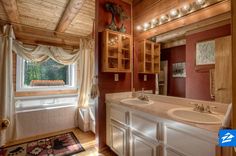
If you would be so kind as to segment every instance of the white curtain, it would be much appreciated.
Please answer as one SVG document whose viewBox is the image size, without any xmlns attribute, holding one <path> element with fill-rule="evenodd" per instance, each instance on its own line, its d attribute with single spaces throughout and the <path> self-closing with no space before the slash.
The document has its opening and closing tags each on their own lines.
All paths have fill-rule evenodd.
<svg viewBox="0 0 236 156">
<path fill-rule="evenodd" d="M 50 58 L 57 62 L 61 64 L 67 65 L 72 64 L 77 62 L 79 58 L 81 47 L 79 50 L 67 51 L 59 47 L 49 46 L 43 45 L 39 45 L 35 47 L 27 47 L 20 42 L 16 40 L 14 40 L 13 43 L 13 51 L 26 60 L 36 62 L 42 62 Z M 81 41 L 82 42 L 83 42 L 82 38 Z"/>
<path fill-rule="evenodd" d="M 35 47 L 27 47 L 20 42 L 16 40 L 13 41 L 13 51 L 23 58 L 29 61 L 38 62 L 42 62 L 50 58 L 57 62 L 62 64 L 67 65 L 79 62 L 80 75 L 79 73 L 79 93 L 78 107 L 88 107 L 89 96 L 90 94 L 94 72 L 94 39 L 81 39 L 80 42 L 80 48 L 77 50 L 70 51 L 66 51 L 63 49 L 59 47 L 40 45 L 39 45 Z"/>
<path fill-rule="evenodd" d="M 15 118 L 16 120 L 14 94 L 13 87 L 13 83 L 12 52 L 12 43 L 14 36 L 12 26 L 6 25 L 3 28 L 2 36 L 0 38 L 0 74 L 1 72 L 0 81 L 0 132 L 0 146 L 4 145 L 7 142 L 14 139 L 16 132 L 16 125 Z"/>
<path fill-rule="evenodd" d="M 80 39 L 80 48 L 77 50 L 69 51 L 69 52 L 59 47 L 40 45 L 33 47 L 28 47 L 24 46 L 20 41 L 14 40 L 14 35 L 13 31 L 12 26 L 6 25 L 4 27 L 3 34 L 0 38 L 0 74 L 1 72 L 0 81 L 0 123 L 9 121 L 10 125 L 7 129 L 1 130 L 0 137 L 0 145 L 2 145 L 14 138 L 16 134 L 15 109 L 14 93 L 13 89 L 12 52 L 13 51 L 23 58 L 29 61 L 40 62 L 45 61 L 50 58 L 59 63 L 67 65 L 79 62 L 80 73 L 79 84 L 79 89 L 78 93 L 79 97 L 77 106 L 80 108 L 87 108 L 89 104 L 90 93 L 91 89 L 94 72 L 94 39 Z M 78 120 L 75 121 L 78 122 Z"/>
<path fill-rule="evenodd" d="M 92 81 L 94 76 L 94 49 L 95 45 L 93 39 L 89 40 L 83 40 L 80 44 L 80 59 L 79 64 L 80 74 L 79 78 L 80 82 L 79 96 L 78 105 L 80 107 L 88 107 L 89 103 L 90 93 L 92 85 Z"/>
</svg>

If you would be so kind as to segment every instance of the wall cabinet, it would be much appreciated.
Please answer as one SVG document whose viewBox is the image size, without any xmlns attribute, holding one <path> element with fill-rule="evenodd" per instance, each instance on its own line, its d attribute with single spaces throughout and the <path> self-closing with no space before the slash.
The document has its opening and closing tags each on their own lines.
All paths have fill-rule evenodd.
<svg viewBox="0 0 236 156">
<path fill-rule="evenodd" d="M 139 46 L 140 46 L 140 50 L 138 55 L 139 65 L 139 73 L 150 74 L 156 74 L 160 72 L 160 45 L 159 43 L 155 43 L 147 40 L 145 40 L 141 42 Z"/>
<path fill-rule="evenodd" d="M 215 149 L 217 142 L 217 134 L 211 132 L 206 130 L 201 129 L 174 121 L 168 120 L 155 116 L 135 110 L 131 108 L 125 107 L 118 104 L 107 104 L 106 110 L 107 112 L 106 118 L 107 134 L 107 144 L 117 155 L 122 156 L 215 156 Z"/>
<path fill-rule="evenodd" d="M 131 72 L 132 54 L 132 37 L 129 35 L 109 30 L 105 30 L 103 33 L 102 48 L 102 71 L 105 72 Z"/>
</svg>

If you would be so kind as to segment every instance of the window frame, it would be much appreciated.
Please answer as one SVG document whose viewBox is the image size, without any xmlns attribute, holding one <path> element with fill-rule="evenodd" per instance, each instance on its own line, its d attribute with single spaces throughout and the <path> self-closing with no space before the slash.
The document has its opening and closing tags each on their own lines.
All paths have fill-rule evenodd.
<svg viewBox="0 0 236 156">
<path fill-rule="evenodd" d="M 16 92 L 20 92 L 35 91 L 48 91 L 65 90 L 74 90 L 78 89 L 77 82 L 77 63 L 71 64 L 73 65 L 68 65 L 68 69 L 69 83 L 68 85 L 60 86 L 40 86 L 28 87 L 24 85 L 24 77 L 25 69 L 24 65 L 26 60 L 25 60 L 21 57 L 17 55 L 16 78 Z"/>
</svg>

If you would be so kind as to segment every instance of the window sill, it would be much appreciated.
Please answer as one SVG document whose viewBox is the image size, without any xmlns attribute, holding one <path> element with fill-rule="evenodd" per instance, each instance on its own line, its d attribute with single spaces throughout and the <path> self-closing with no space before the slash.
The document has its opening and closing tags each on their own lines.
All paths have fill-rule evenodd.
<svg viewBox="0 0 236 156">
<path fill-rule="evenodd" d="M 44 86 L 40 87 L 41 86 L 37 87 L 25 87 L 18 89 L 17 87 L 16 92 L 32 92 L 47 91 L 56 91 L 71 90 L 75 90 L 79 89 L 77 87 L 63 86 L 64 87 L 60 86 Z"/>
<path fill-rule="evenodd" d="M 71 94 L 69 95 L 56 95 L 40 96 L 22 97 L 15 97 L 16 103 L 16 112 L 29 112 L 33 111 L 46 110 L 60 108 L 76 106 L 77 105 L 78 95 L 79 94 Z"/>
</svg>

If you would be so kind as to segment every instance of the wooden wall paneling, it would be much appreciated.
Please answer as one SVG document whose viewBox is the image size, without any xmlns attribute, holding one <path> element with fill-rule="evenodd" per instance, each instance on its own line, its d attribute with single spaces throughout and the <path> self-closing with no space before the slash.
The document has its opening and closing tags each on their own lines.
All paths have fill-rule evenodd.
<svg viewBox="0 0 236 156">
<path fill-rule="evenodd" d="M 232 26 L 231 24 L 232 32 L 232 81 L 233 79 L 232 84 L 232 97 L 233 103 L 232 101 L 233 105 L 233 115 L 232 126 L 235 130 L 236 128 L 236 80 L 235 82 L 236 78 L 236 43 L 235 45 L 236 41 L 236 1 L 234 0 L 232 0 L 232 5 L 231 9 L 232 17 Z M 235 151 L 233 155 L 236 156 L 236 152 Z"/>
<path fill-rule="evenodd" d="M 231 10 L 230 5 L 231 5 L 231 1 L 230 0 L 227 0 L 223 1 L 214 5 L 207 7 L 201 10 L 190 14 L 186 16 L 167 23 L 154 28 L 144 32 L 139 32 L 135 31 L 134 36 L 135 36 L 137 40 L 147 39 L 156 35 L 158 35 L 169 31 L 172 30 L 189 25 L 206 19 L 219 15 L 225 13 L 229 12 Z"/>
<path fill-rule="evenodd" d="M 225 103 L 231 103 L 232 101 L 232 66 L 231 57 L 232 59 L 231 50 L 231 36 L 227 36 L 225 37 L 219 38 L 215 40 L 215 85 L 215 101 Z"/>
<path fill-rule="evenodd" d="M 57 26 L 56 31 L 63 32 L 66 30 L 76 16 L 82 7 L 85 1 L 86 0 L 70 0 L 60 20 Z"/>
</svg>

